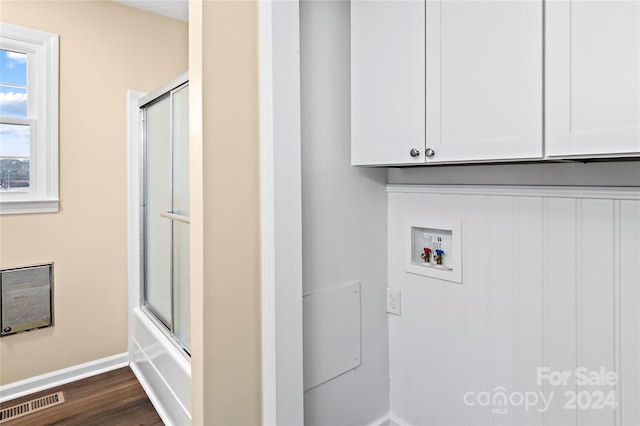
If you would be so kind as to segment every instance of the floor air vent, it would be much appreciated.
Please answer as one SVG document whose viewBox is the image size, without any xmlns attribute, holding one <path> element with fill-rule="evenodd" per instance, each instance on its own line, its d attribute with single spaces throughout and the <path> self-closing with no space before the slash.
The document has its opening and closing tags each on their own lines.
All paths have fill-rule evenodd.
<svg viewBox="0 0 640 426">
<path fill-rule="evenodd" d="M 52 303 L 53 283 L 53 263 L 26 267 L 0 269 L 0 336 L 46 327 L 53 325 L 52 315 L 53 309 Z"/>
<path fill-rule="evenodd" d="M 0 410 L 0 423 L 2 423 L 40 411 L 45 409 L 51 407 L 64 403 L 65 401 L 63 392 L 59 392 L 52 394 L 4 409 Z"/>
</svg>

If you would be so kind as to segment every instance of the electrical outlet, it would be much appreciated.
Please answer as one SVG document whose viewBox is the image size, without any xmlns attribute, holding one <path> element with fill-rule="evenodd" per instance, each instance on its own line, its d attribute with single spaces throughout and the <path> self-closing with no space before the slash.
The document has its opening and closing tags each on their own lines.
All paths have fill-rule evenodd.
<svg viewBox="0 0 640 426">
<path fill-rule="evenodd" d="M 397 315 L 401 315 L 401 290 L 397 289 L 387 287 L 387 312 L 391 314 Z"/>
</svg>

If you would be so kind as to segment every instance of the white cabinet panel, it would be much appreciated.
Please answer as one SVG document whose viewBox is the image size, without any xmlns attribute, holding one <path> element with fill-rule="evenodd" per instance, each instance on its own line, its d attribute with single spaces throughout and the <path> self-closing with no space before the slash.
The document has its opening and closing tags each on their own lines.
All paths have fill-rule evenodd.
<svg viewBox="0 0 640 426">
<path fill-rule="evenodd" d="M 426 145 L 437 153 L 426 162 L 492 160 L 507 159 L 538 158 L 542 157 L 542 74 L 543 70 L 542 1 L 448 1 L 428 1 L 426 7 L 426 49 L 427 53 L 426 72 Z"/>
<path fill-rule="evenodd" d="M 636 0 L 626 1 L 574 1 L 548 1 L 546 9 L 546 152 L 550 156 L 608 154 L 619 154 L 640 152 L 640 2 Z"/>
<path fill-rule="evenodd" d="M 351 1 L 351 114 L 352 130 L 351 161 L 353 165 L 424 163 L 425 127 L 424 123 L 425 103 L 425 26 L 423 1 L 400 1 L 396 0 L 368 1 Z M 414 158 L 409 154 L 412 149 L 418 150 L 419 155 Z"/>
<path fill-rule="evenodd" d="M 352 123 L 352 165 L 404 164 L 542 158 L 543 40 L 542 1 L 460 1 L 456 0 L 426 1 L 363 0 L 351 2 L 352 85 L 351 89 Z M 435 149 L 435 157 L 425 157 L 426 147 Z M 417 150 L 418 156 L 410 156 L 411 149 Z"/>
</svg>

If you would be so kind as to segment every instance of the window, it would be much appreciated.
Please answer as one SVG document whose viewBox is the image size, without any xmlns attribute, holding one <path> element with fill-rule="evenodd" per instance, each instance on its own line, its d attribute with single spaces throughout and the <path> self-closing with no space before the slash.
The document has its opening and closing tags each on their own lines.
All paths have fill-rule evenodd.
<svg viewBox="0 0 640 426">
<path fill-rule="evenodd" d="M 7 24 L 0 22 L 0 214 L 58 212 L 58 35 Z"/>
</svg>

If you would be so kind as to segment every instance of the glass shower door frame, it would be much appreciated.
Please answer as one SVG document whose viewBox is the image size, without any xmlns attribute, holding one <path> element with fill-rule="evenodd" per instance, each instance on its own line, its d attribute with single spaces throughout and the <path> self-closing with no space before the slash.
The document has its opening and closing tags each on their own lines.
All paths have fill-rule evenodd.
<svg viewBox="0 0 640 426">
<path fill-rule="evenodd" d="M 189 349 L 175 334 L 175 304 L 174 261 L 174 222 L 189 223 L 189 217 L 173 213 L 174 151 L 174 145 L 173 100 L 174 94 L 188 86 L 188 74 L 185 73 L 143 97 L 138 104 L 140 113 L 141 125 L 142 152 L 141 159 L 141 192 L 142 196 L 140 236 L 141 246 L 140 254 L 141 258 L 140 279 L 140 308 L 182 353 L 190 357 Z M 147 108 L 161 101 L 169 97 L 169 114 L 170 120 L 169 129 L 170 135 L 169 160 L 170 182 L 168 195 L 171 202 L 171 210 L 159 214 L 165 219 L 171 222 L 171 235 L 169 240 L 170 264 L 170 285 L 171 317 L 167 318 L 158 311 L 147 299 L 147 275 L 148 262 L 147 231 L 149 210 L 148 205 L 148 183 Z"/>
</svg>

